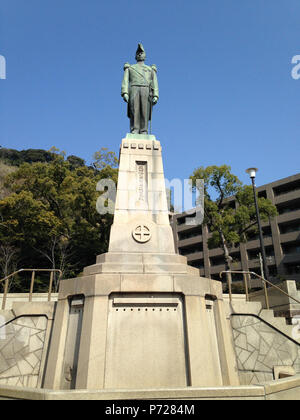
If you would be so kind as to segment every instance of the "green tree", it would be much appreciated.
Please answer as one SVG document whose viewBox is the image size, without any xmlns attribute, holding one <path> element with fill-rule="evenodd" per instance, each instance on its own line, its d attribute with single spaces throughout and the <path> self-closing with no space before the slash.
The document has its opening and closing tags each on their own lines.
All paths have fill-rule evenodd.
<svg viewBox="0 0 300 420">
<path fill-rule="evenodd" d="M 32 193 L 25 191 L 21 191 L 20 194 L 13 194 L 0 201 L 0 267 L 4 277 L 16 270 L 21 255 L 23 250 L 27 250 L 36 246 L 39 237 L 40 239 L 47 240 L 53 233 L 55 226 L 58 222 L 55 218 L 53 213 L 48 211 L 45 205 L 41 202 L 33 199 Z M 45 236 L 42 239 L 42 234 Z"/>
<path fill-rule="evenodd" d="M 6 164 L 0 160 L 0 199 L 1 199 L 9 195 L 11 192 L 9 188 L 10 187 L 6 188 L 4 187 L 5 177 L 6 179 L 7 175 L 13 172 L 17 169 L 16 167 L 12 166 Z"/>
<path fill-rule="evenodd" d="M 111 151 L 110 151 L 106 148 L 102 148 L 94 154 L 94 160 L 93 165 L 96 169 L 101 170 L 102 170 L 108 167 L 111 169 L 113 169 L 117 168 L 118 164 L 118 159 L 115 153 Z"/>
<path fill-rule="evenodd" d="M 29 163 L 38 162 L 49 162 L 55 159 L 55 154 L 51 151 L 47 151 L 40 149 L 31 149 L 19 151 L 12 149 L 0 148 L 0 160 L 8 164 L 18 166 L 25 162 Z"/>
<path fill-rule="evenodd" d="M 197 179 L 204 179 L 204 222 L 209 228 L 212 235 L 208 242 L 209 248 L 220 247 L 223 249 L 226 268 L 230 270 L 230 264 L 232 260 L 230 253 L 231 248 L 247 241 L 247 234 L 257 232 L 258 230 L 253 192 L 251 187 L 242 184 L 238 177 L 231 173 L 231 167 L 224 165 L 220 166 L 210 166 L 206 168 L 202 167 L 196 169 L 190 177 L 195 185 Z M 266 221 L 277 215 L 277 210 L 270 200 L 259 196 L 258 203 L 260 214 L 262 221 Z M 236 205 L 232 207 L 232 200 L 227 200 L 234 195 L 236 199 Z"/>
<path fill-rule="evenodd" d="M 76 169 L 76 168 L 85 166 L 85 161 L 77 156 L 71 155 L 67 157 L 67 161 L 70 163 L 70 168 L 72 169 Z"/>
<path fill-rule="evenodd" d="M 100 171 L 84 166 L 74 167 L 74 160 L 67 162 L 62 154 L 56 154 L 54 161 L 47 163 L 24 164 L 6 178 L 6 183 L 14 193 L 0 201 L 0 241 L 19 249 L 23 267 L 44 267 L 59 268 L 63 270 L 65 276 L 79 275 L 84 266 L 94 263 L 96 255 L 107 251 L 112 215 L 99 215 L 96 210 L 96 202 L 99 196 L 96 187 L 98 181 L 103 178 L 116 178 L 118 169 L 107 166 Z"/>
</svg>

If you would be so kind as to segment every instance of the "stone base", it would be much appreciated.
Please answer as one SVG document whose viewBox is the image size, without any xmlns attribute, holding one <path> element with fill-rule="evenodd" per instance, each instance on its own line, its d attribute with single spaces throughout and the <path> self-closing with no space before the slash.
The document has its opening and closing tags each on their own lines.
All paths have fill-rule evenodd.
<svg viewBox="0 0 300 420">
<path fill-rule="evenodd" d="M 146 401 L 157 400 L 168 400 L 172 401 L 191 400 L 285 400 L 300 400 L 300 375 L 294 377 L 265 383 L 255 386 L 248 386 L 197 388 L 192 387 L 188 388 L 182 388 L 131 390 L 98 390 L 57 391 L 46 389 L 39 390 L 31 389 L 24 389 L 6 386 L 0 386 L 0 400 L 72 400 L 76 401 L 81 400 L 109 400 L 113 401 L 124 400 Z M 194 404 L 186 404 L 190 407 Z"/>
<path fill-rule="evenodd" d="M 204 278 L 199 278 L 199 271 L 185 264 L 187 258 L 174 254 L 130 254 L 108 253 L 97 257 L 97 264 L 85 269 L 84 276 L 76 279 L 63 280 L 61 284 L 53 334 L 45 380 L 45 387 L 56 389 L 65 388 L 70 380 L 70 372 L 78 371 L 75 379 L 76 389 L 99 389 L 164 388 L 173 387 L 239 385 L 230 327 L 225 316 L 221 283 Z M 82 320 L 82 326 L 72 327 L 81 332 L 69 344 L 66 338 L 70 335 L 69 316 L 72 299 L 79 299 L 81 295 L 84 301 Z M 73 359 L 74 366 L 66 366 L 65 353 L 70 354 L 70 346 L 74 347 L 72 351 L 79 356 Z"/>
<path fill-rule="evenodd" d="M 110 253 L 103 254 L 97 257 L 96 264 L 85 268 L 83 274 L 86 276 L 93 274 L 106 273 L 118 273 L 149 274 L 188 274 L 196 276 L 199 276 L 199 269 L 187 265 L 187 261 L 186 257 L 175 254 L 131 253 L 118 253 L 108 252 Z"/>
<path fill-rule="evenodd" d="M 128 135 L 121 143 L 118 185 L 113 223 L 110 236 L 109 252 L 97 258 L 96 264 L 85 268 L 83 277 L 61 281 L 57 309 L 44 386 L 51 389 L 132 389 L 234 385 L 239 384 L 230 326 L 225 315 L 221 283 L 200 277 L 197 269 L 187 265 L 186 258 L 175 254 L 174 240 L 169 218 L 162 158 L 162 150 L 160 142 L 149 136 Z"/>
</svg>

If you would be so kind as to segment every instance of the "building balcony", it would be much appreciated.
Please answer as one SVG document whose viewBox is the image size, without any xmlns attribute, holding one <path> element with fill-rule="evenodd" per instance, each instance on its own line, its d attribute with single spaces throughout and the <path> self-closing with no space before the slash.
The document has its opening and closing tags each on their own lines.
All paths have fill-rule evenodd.
<svg viewBox="0 0 300 420">
<path fill-rule="evenodd" d="M 186 255 L 188 263 L 193 262 L 199 260 L 203 260 L 204 258 L 203 252 L 197 252 L 195 253 Z"/>
<path fill-rule="evenodd" d="M 260 242 L 257 238 L 256 240 L 248 241 L 246 244 L 246 249 L 249 250 L 256 249 L 260 249 Z M 273 244 L 273 238 L 271 237 L 264 237 L 264 245 L 267 246 L 272 246 Z"/>
<path fill-rule="evenodd" d="M 216 257 L 221 256 L 225 253 L 224 252 L 221 248 L 215 248 L 213 249 L 209 249 L 208 251 L 209 257 Z"/>
<path fill-rule="evenodd" d="M 253 260 L 248 260 L 248 266 L 250 270 L 255 269 L 260 269 L 260 260 L 258 259 L 251 259 Z M 275 257 L 274 256 L 271 256 L 267 257 L 267 262 L 268 266 L 272 266 L 276 265 Z"/>
<path fill-rule="evenodd" d="M 177 225 L 177 232 L 187 232 L 198 231 L 200 235 L 201 230 L 201 227 L 199 225 L 193 226 L 188 225 L 184 223 L 185 224 Z"/>
<path fill-rule="evenodd" d="M 300 194 L 300 190 L 298 189 L 296 190 L 275 196 L 274 199 L 275 205 L 281 204 L 286 202 L 295 200 L 299 199 Z"/>
<path fill-rule="evenodd" d="M 300 232 L 298 231 L 294 231 L 296 232 L 291 232 L 284 234 L 280 234 L 280 242 L 283 244 L 291 242 L 294 242 L 300 240 Z"/>
<path fill-rule="evenodd" d="M 198 235 L 200 236 L 197 236 L 185 239 L 178 240 L 178 249 L 179 249 L 193 245 L 194 245 L 198 244 L 203 243 L 203 239 L 202 235 Z"/>
<path fill-rule="evenodd" d="M 280 224 L 289 222 L 293 222 L 299 220 L 300 222 L 300 210 L 296 210 L 294 211 L 282 214 L 278 216 L 277 217 L 277 223 Z"/>
<path fill-rule="evenodd" d="M 285 254 L 282 261 L 285 264 L 290 264 L 299 263 L 300 266 L 300 253 L 292 253 L 290 254 Z"/>
</svg>

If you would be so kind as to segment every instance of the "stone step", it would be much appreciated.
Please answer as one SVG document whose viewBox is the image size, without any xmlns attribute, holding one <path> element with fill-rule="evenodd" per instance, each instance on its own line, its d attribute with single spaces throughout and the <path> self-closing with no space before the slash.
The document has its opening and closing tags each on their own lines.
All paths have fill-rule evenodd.
<svg viewBox="0 0 300 420">
<path fill-rule="evenodd" d="M 265 321 L 273 325 L 274 327 L 280 329 L 278 330 L 286 329 L 287 325 L 286 319 L 285 318 L 275 317 L 274 312 L 273 310 L 262 310 L 260 314 L 260 318 L 261 318 Z"/>
<path fill-rule="evenodd" d="M 187 264 L 187 258 L 183 256 L 176 254 L 165 254 L 143 253 L 119 253 L 109 252 L 104 254 L 97 256 L 96 262 L 97 264 L 106 263 L 123 263 L 146 264 L 160 264 L 164 263 L 167 264 L 171 263 L 180 264 Z"/>
<path fill-rule="evenodd" d="M 199 276 L 199 270 L 196 269 L 185 264 L 180 264 L 176 263 L 172 264 L 149 264 L 121 263 L 112 263 L 106 262 L 93 265 L 85 268 L 83 274 L 87 276 L 88 275 L 96 274 L 101 273 L 117 273 L 154 274 L 189 274 Z"/>
<path fill-rule="evenodd" d="M 200 277 L 200 270 L 196 268 L 189 265 L 187 265 L 188 273 L 192 275 Z"/>
<path fill-rule="evenodd" d="M 246 300 L 242 301 L 241 300 L 237 301 L 233 301 L 232 304 L 229 304 L 229 300 L 227 298 L 226 300 L 227 302 L 231 311 L 232 312 L 236 314 L 245 315 L 256 315 L 258 316 L 262 309 L 262 304 L 259 302 L 247 302 Z"/>
<path fill-rule="evenodd" d="M 247 315 L 251 316 L 252 315 L 256 316 L 260 319 L 287 336 L 293 339 L 295 339 L 293 336 L 293 326 L 288 325 L 285 318 L 275 317 L 273 310 L 262 309 L 262 304 L 259 302 L 250 302 L 242 301 L 234 302 L 230 305 L 226 298 L 228 305 L 227 310 L 228 310 L 227 314 L 229 315 L 233 313 L 243 315 Z M 300 342 L 297 338 L 296 341 Z"/>
<path fill-rule="evenodd" d="M 4 326 L 7 323 L 11 321 L 15 318 L 15 315 L 12 310 L 0 310 L 0 328 Z"/>
<path fill-rule="evenodd" d="M 184 264 L 145 264 L 144 267 L 144 272 L 147 273 L 153 274 L 160 273 L 166 273 L 183 274 L 187 274 L 188 272 L 188 266 Z"/>
<path fill-rule="evenodd" d="M 101 273 L 135 273 L 139 274 L 144 272 L 144 268 L 143 264 L 131 263 L 119 262 L 121 263 L 110 263 L 104 262 L 106 263 L 101 263 L 90 266 L 85 268 L 82 274 L 86 276 L 89 275 Z"/>
</svg>

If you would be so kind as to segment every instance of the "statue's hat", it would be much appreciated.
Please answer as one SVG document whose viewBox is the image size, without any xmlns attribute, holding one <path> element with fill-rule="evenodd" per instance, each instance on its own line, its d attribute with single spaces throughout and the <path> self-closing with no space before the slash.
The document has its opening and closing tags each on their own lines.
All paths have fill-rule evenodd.
<svg viewBox="0 0 300 420">
<path fill-rule="evenodd" d="M 142 44 L 140 43 L 139 42 L 138 47 L 136 53 L 137 54 L 140 52 L 144 52 L 145 54 L 145 50 Z"/>
</svg>

